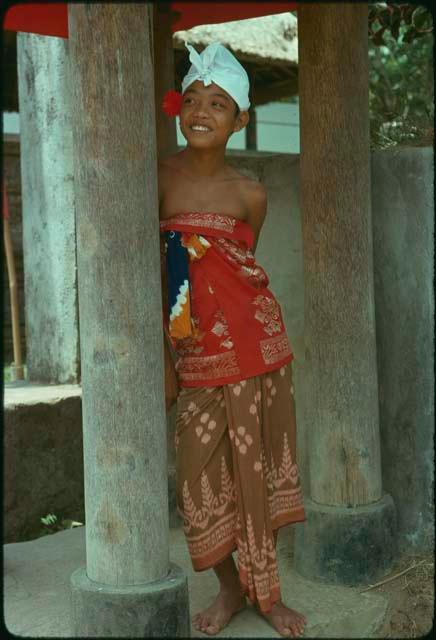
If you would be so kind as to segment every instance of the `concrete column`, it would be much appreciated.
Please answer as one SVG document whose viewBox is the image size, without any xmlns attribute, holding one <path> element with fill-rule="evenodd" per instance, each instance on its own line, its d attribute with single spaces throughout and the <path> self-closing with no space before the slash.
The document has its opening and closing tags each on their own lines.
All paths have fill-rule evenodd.
<svg viewBox="0 0 436 640">
<path fill-rule="evenodd" d="M 20 149 L 22 192 L 23 242 L 27 377 L 28 381 L 55 383 L 77 383 L 80 378 L 80 365 L 76 275 L 75 226 L 72 145 L 68 75 L 66 71 L 68 42 L 62 38 L 19 33 L 17 37 L 17 58 L 20 120 Z"/>
<path fill-rule="evenodd" d="M 395 511 L 392 498 L 382 490 L 380 449 L 373 271 L 373 247 L 370 202 L 367 20 L 368 6 L 351 4 L 303 4 L 299 9 L 299 79 L 301 147 L 301 204 L 304 264 L 305 302 L 305 397 L 311 402 L 305 409 L 309 429 L 310 497 L 306 498 L 307 523 L 296 531 L 296 568 L 307 577 L 352 585 L 372 581 L 391 567 L 395 552 Z"/>
<path fill-rule="evenodd" d="M 434 152 L 433 148 L 409 147 L 402 146 L 373 151 L 371 169 L 374 236 L 374 265 L 380 404 L 381 442 L 383 485 L 391 494 L 397 507 L 399 547 L 405 553 L 430 553 L 434 548 L 434 427 L 435 423 L 434 314 Z"/>
<path fill-rule="evenodd" d="M 190 634 L 187 582 L 180 569 L 169 562 L 168 494 L 164 389 L 163 348 L 156 157 L 156 133 L 150 8 L 148 4 L 74 5 L 69 6 L 69 35 L 77 225 L 77 252 L 82 363 L 82 400 L 84 443 L 86 537 L 87 564 L 71 576 L 73 632 L 76 636 L 147 637 L 178 637 Z"/>
</svg>

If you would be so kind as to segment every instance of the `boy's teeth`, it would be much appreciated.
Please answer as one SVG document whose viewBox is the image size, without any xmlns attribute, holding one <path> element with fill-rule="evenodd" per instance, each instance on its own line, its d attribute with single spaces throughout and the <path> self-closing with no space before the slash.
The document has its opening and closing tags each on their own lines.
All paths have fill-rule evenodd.
<svg viewBox="0 0 436 640">
<path fill-rule="evenodd" d="M 192 130 L 205 131 L 209 131 L 209 129 L 208 127 L 200 126 L 191 126 Z"/>
</svg>

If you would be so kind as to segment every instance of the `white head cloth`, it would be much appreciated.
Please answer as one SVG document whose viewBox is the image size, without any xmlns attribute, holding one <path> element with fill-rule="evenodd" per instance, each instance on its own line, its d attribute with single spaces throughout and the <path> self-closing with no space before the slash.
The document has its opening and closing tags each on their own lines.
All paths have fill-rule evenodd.
<svg viewBox="0 0 436 640">
<path fill-rule="evenodd" d="M 188 72 L 182 82 L 182 94 L 195 80 L 201 80 L 205 86 L 215 83 L 227 92 L 235 101 L 241 110 L 248 110 L 250 104 L 248 95 L 249 91 L 249 79 L 246 71 L 231 52 L 218 42 L 213 43 L 207 46 L 200 54 L 195 50 L 193 46 L 185 42 L 185 45 L 190 52 L 189 58 L 192 64 Z"/>
</svg>

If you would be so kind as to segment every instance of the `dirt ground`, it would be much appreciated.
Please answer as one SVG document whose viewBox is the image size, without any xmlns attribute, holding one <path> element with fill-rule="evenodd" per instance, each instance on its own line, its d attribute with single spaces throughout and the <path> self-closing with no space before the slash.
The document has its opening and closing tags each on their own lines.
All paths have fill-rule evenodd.
<svg viewBox="0 0 436 640">
<path fill-rule="evenodd" d="M 391 572 L 377 582 L 384 582 L 380 586 L 372 588 L 371 592 L 381 592 L 388 595 L 390 603 L 384 620 L 374 637 L 383 638 L 420 638 L 430 633 L 433 627 L 434 617 L 434 555 L 403 555 L 397 561 Z M 388 578 L 395 578 L 388 581 Z"/>
</svg>

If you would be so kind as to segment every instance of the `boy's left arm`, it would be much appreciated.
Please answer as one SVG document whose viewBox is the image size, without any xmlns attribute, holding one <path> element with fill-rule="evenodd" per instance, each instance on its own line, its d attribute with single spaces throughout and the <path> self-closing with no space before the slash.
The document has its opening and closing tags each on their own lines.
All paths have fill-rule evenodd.
<svg viewBox="0 0 436 640">
<path fill-rule="evenodd" d="M 257 245 L 260 232 L 264 222 L 267 210 L 267 195 L 264 186 L 259 182 L 250 183 L 250 186 L 247 190 L 247 208 L 248 212 L 247 221 L 253 229 L 254 233 L 254 243 L 252 251 L 254 255 Z"/>
</svg>

